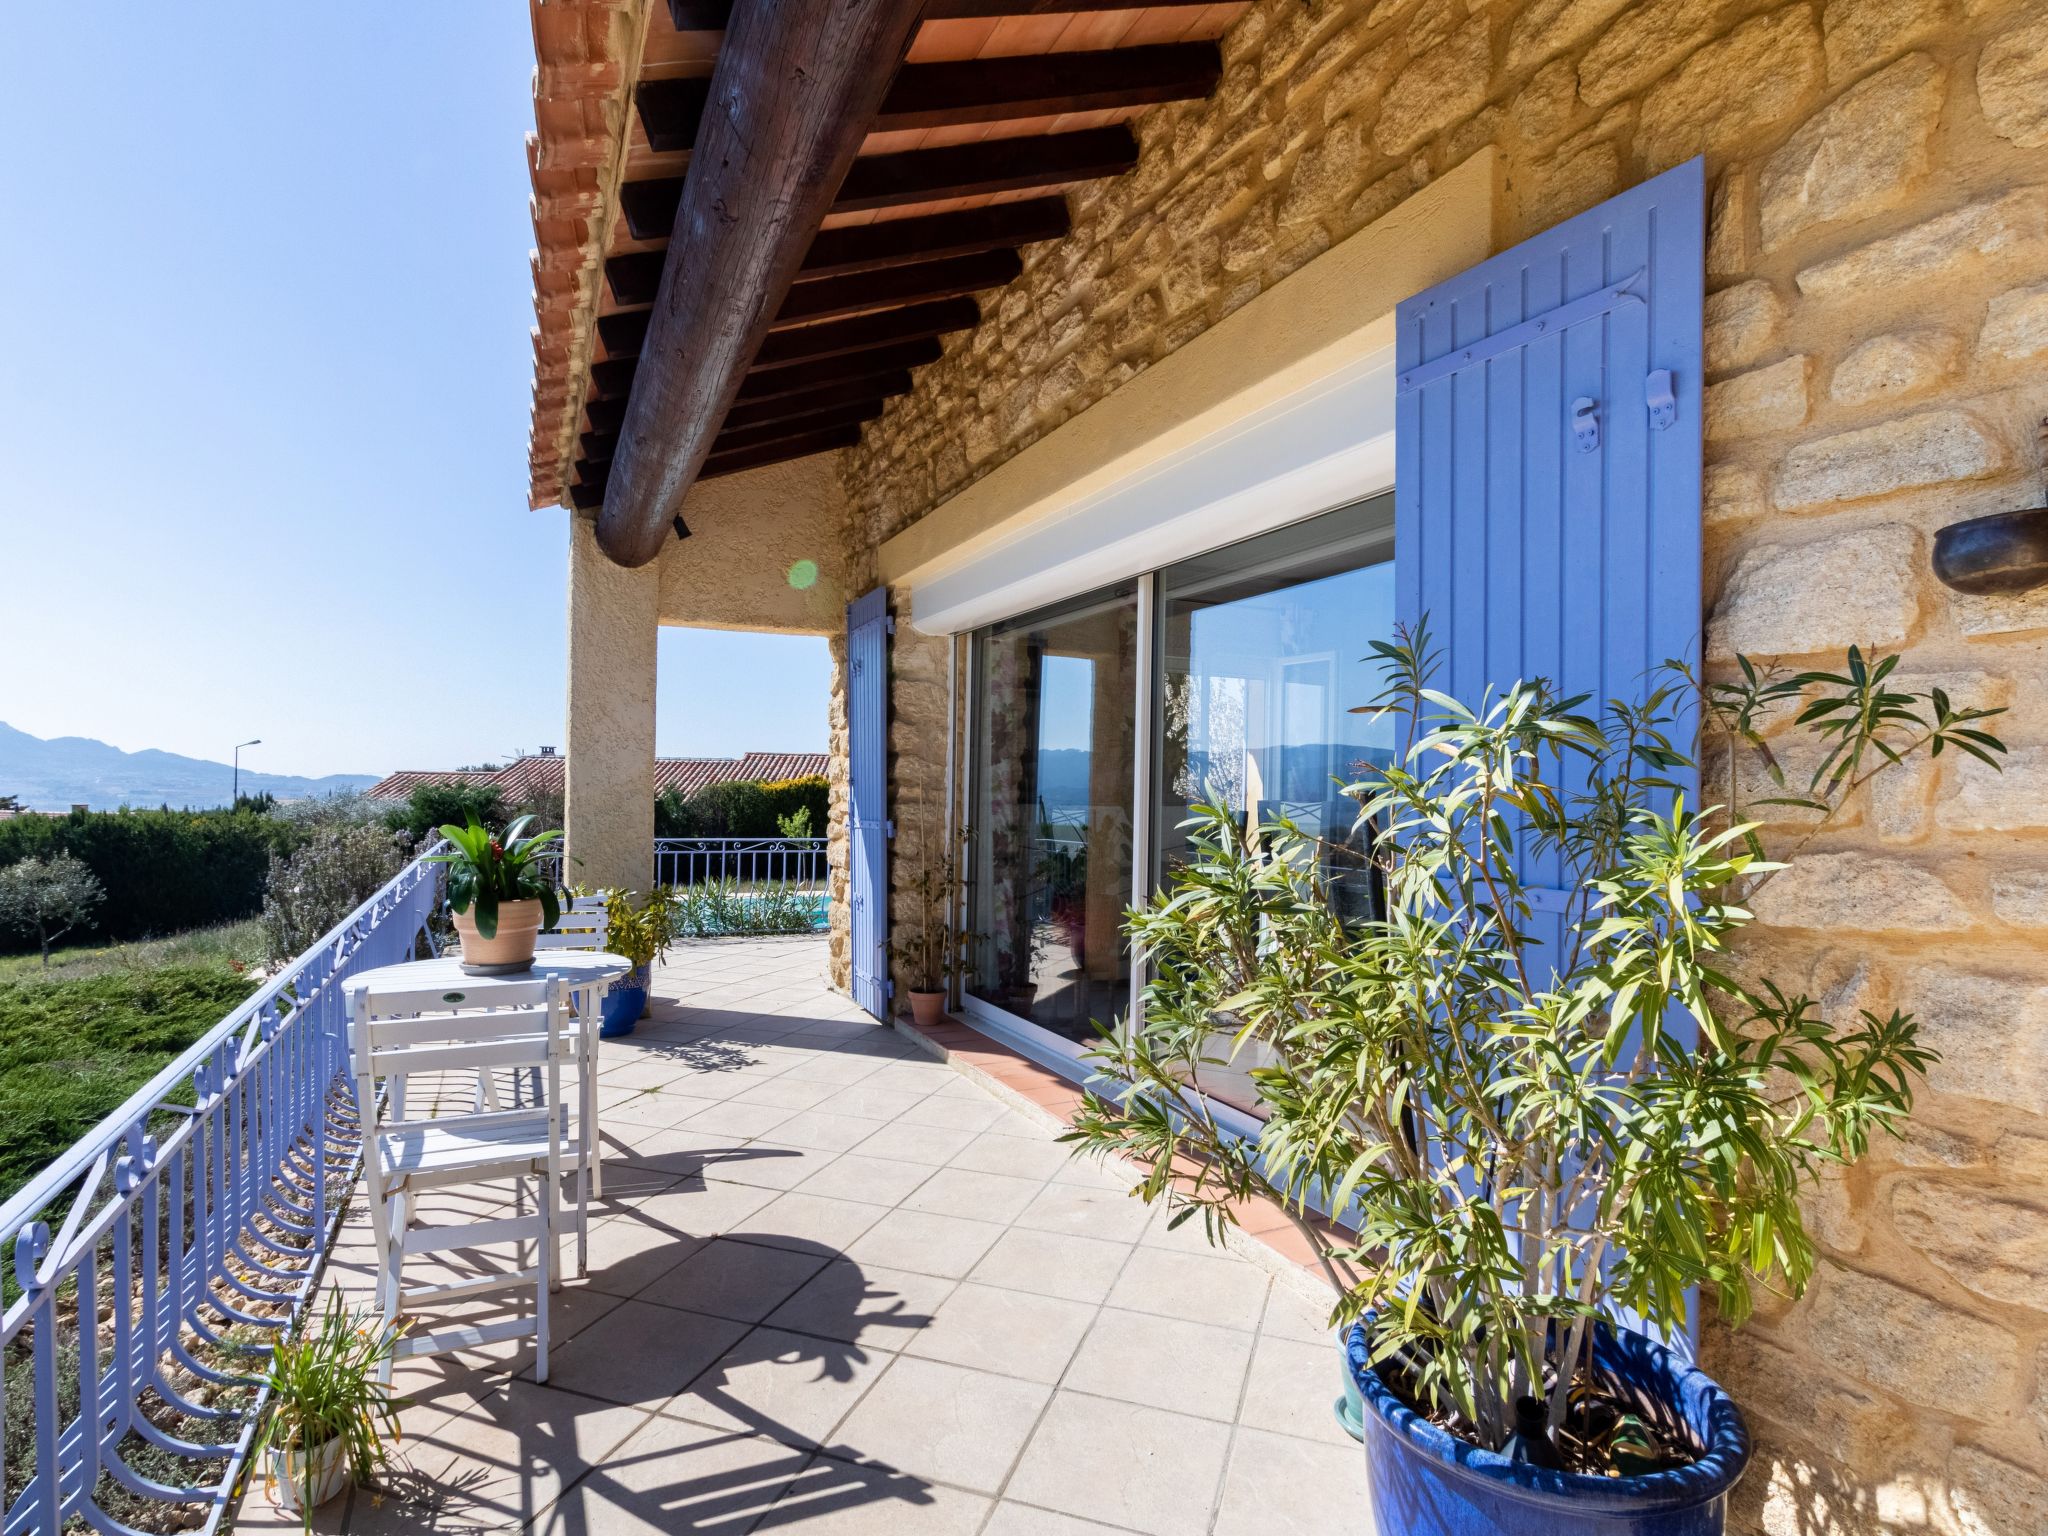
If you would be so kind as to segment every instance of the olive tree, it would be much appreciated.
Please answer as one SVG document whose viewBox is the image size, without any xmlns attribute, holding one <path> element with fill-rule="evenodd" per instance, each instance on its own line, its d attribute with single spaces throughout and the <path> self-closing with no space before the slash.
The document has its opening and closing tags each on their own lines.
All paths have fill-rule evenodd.
<svg viewBox="0 0 2048 1536">
<path fill-rule="evenodd" d="M 65 852 L 25 859 L 0 869 L 0 927 L 35 939 L 40 948 L 42 965 L 47 968 L 52 945 L 71 931 L 89 924 L 105 896 L 99 881 L 83 860 Z"/>
</svg>

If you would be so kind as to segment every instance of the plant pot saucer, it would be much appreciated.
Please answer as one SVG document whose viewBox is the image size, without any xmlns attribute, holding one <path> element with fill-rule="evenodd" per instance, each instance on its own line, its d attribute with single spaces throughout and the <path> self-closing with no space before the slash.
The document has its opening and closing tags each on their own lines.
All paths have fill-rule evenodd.
<svg viewBox="0 0 2048 1536">
<path fill-rule="evenodd" d="M 530 957 L 524 960 L 507 962 L 483 963 L 460 962 L 459 967 L 463 974 L 475 977 L 497 977 L 523 974 L 531 971 L 535 963 L 534 958 Z"/>
</svg>

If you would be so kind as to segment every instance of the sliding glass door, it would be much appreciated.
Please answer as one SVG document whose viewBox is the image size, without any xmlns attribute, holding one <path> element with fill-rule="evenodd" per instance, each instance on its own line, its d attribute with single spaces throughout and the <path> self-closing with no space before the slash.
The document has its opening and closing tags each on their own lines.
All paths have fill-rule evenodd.
<svg viewBox="0 0 2048 1536">
<path fill-rule="evenodd" d="M 1093 1040 L 1093 1021 L 1113 1022 L 1129 1008 L 1130 965 L 1121 922 L 1132 897 L 1132 804 L 1136 780 L 1137 606 L 1133 582 L 984 630 L 977 640 L 969 931 L 975 935 L 968 993 L 1071 1041 Z"/>
<path fill-rule="evenodd" d="M 1385 761 L 1392 728 L 1357 709 L 1378 691 L 1369 644 L 1393 634 L 1392 497 L 1380 497 L 1317 517 L 982 631 L 975 636 L 969 835 L 970 998 L 1069 1041 L 1083 1042 L 1131 1008 L 1132 965 L 1121 924 L 1136 889 L 1155 890 L 1187 852 L 1184 824 L 1196 802 L 1220 803 L 1248 829 L 1282 815 L 1319 841 L 1325 874 L 1339 913 L 1364 914 L 1373 902 L 1368 836 L 1355 826 L 1356 805 L 1340 792 L 1366 761 Z M 1241 1061 L 1202 1075 L 1216 1095 L 1249 1110 L 1253 1100 Z M 1148 828 L 1141 849 L 1135 812 L 1142 750 Z"/>
</svg>

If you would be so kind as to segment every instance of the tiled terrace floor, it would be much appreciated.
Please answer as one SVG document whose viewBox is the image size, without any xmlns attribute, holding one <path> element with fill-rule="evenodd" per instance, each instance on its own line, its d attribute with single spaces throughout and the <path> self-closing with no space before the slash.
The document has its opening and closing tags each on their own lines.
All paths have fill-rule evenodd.
<svg viewBox="0 0 2048 1536">
<path fill-rule="evenodd" d="M 361 1490 L 321 1511 L 320 1528 L 356 1532 L 528 1529 L 558 1533 L 795 1531 L 807 1536 L 1075 1536 L 1123 1531 L 1175 1536 L 1357 1531 L 1367 1524 L 1362 1455 L 1332 1421 L 1338 1359 L 1312 1305 L 1243 1256 L 1210 1249 L 1192 1226 L 1171 1234 L 1114 1172 L 1071 1159 L 1045 1123 L 1001 1102 L 978 1074 L 936 1061 L 829 989 L 818 939 L 697 944 L 681 948 L 657 978 L 654 1014 L 630 1039 L 603 1042 L 600 1073 L 608 1187 L 593 1217 L 590 1273 L 557 1295 L 550 1382 L 533 1383 L 530 1345 L 435 1357 L 405 1368 L 404 1469 L 382 1495 Z M 361 1229 L 349 1230 L 335 1260 L 340 1284 L 364 1288 L 373 1263 Z M 276 1521 L 257 1493 L 243 1526 Z"/>
</svg>

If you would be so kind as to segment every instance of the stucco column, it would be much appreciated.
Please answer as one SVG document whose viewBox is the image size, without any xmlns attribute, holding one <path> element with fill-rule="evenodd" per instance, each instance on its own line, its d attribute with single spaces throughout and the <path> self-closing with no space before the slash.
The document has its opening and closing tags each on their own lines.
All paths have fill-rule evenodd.
<svg viewBox="0 0 2048 1536">
<path fill-rule="evenodd" d="M 659 562 L 631 570 L 615 565 L 598 549 L 593 525 L 586 517 L 570 517 L 566 752 L 567 883 L 595 887 L 622 886 L 645 893 L 653 884 L 656 643 L 658 630 Z"/>
</svg>

